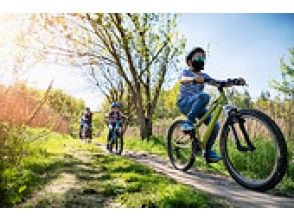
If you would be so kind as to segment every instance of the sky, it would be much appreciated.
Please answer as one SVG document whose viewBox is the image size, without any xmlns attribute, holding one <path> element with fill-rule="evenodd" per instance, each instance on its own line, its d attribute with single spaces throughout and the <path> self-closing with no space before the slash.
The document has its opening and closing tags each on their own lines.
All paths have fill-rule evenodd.
<svg viewBox="0 0 294 220">
<path fill-rule="evenodd" d="M 250 94 L 254 98 L 258 97 L 262 90 L 269 90 L 268 86 L 268 82 L 273 79 L 280 79 L 280 75 L 279 62 L 282 57 L 288 58 L 288 50 L 294 46 L 294 14 L 180 14 L 178 21 L 178 28 L 180 32 L 187 40 L 186 49 L 185 54 L 194 47 L 200 46 L 209 51 L 205 70 L 208 74 L 217 79 L 223 79 L 237 77 L 244 77 L 249 85 L 248 90 Z M 103 97 L 99 92 L 92 89 L 87 89 L 87 82 L 82 78 L 77 70 L 71 67 L 53 65 L 39 64 L 23 76 L 32 86 L 42 89 L 46 89 L 52 79 L 54 80 L 53 87 L 62 89 L 69 94 L 86 101 L 86 105 L 94 109 L 98 109 L 102 102 Z M 182 61 L 179 65 L 181 68 L 185 68 L 184 55 Z"/>
<path fill-rule="evenodd" d="M 205 71 L 213 77 L 217 79 L 223 79 L 242 76 L 246 79 L 249 85 L 248 89 L 250 94 L 254 97 L 258 96 L 262 90 L 268 90 L 268 84 L 271 79 L 280 79 L 280 59 L 283 57 L 288 58 L 288 50 L 294 46 L 294 14 L 184 14 L 178 21 L 180 31 L 187 38 L 186 51 L 196 46 L 200 46 L 205 49 L 209 48 L 209 54 L 206 65 Z"/>
</svg>

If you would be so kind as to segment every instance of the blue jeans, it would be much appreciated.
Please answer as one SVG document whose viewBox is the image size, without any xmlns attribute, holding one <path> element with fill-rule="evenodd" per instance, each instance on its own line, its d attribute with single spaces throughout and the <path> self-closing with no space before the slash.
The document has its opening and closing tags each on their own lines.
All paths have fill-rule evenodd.
<svg viewBox="0 0 294 220">
<path fill-rule="evenodd" d="M 191 96 L 179 99 L 177 104 L 180 111 L 187 116 L 188 120 L 194 123 L 196 118 L 201 118 L 207 111 L 206 107 L 209 102 L 210 98 L 211 97 L 207 94 L 202 92 Z M 220 126 L 218 121 L 213 129 L 211 136 L 209 137 L 206 148 L 210 151 L 217 137 Z M 209 115 L 207 119 L 203 122 L 207 125 L 208 125 L 211 119 L 211 115 Z"/>
</svg>

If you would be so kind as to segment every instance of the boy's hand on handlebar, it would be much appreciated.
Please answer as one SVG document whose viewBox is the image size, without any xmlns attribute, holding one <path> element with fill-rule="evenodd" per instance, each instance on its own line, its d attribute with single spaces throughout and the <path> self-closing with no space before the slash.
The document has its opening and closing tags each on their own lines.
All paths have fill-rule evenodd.
<svg viewBox="0 0 294 220">
<path fill-rule="evenodd" d="M 228 78 L 228 83 L 231 85 L 240 85 L 241 86 L 246 85 L 246 82 L 244 78 L 240 77 L 241 78 L 229 79 Z"/>
<path fill-rule="evenodd" d="M 237 85 L 242 85 L 240 86 L 246 85 L 246 82 L 244 78 L 241 77 L 237 79 Z"/>
</svg>

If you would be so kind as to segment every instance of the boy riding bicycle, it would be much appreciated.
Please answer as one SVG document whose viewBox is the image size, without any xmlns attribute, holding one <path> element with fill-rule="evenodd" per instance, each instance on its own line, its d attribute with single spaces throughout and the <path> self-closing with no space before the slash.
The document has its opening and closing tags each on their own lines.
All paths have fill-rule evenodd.
<svg viewBox="0 0 294 220">
<path fill-rule="evenodd" d="M 120 111 L 120 106 L 118 102 L 114 102 L 111 106 L 111 111 L 109 112 L 105 115 L 105 120 L 106 118 L 109 127 L 109 131 L 107 141 L 107 149 L 109 149 L 110 141 L 113 135 L 114 135 L 114 131 L 119 128 L 119 132 L 121 132 L 123 119 L 124 119 L 128 118 Z"/>
<path fill-rule="evenodd" d="M 92 113 L 89 107 L 87 107 L 86 106 L 85 111 L 82 115 L 81 119 L 80 120 L 80 125 L 79 136 L 81 140 L 82 133 L 82 129 L 85 127 L 90 129 L 89 134 L 90 137 L 88 138 L 92 139 L 92 123 L 93 111 Z"/>
<path fill-rule="evenodd" d="M 186 58 L 186 62 L 189 67 L 189 69 L 183 71 L 181 75 L 180 82 L 180 92 L 178 98 L 177 105 L 180 111 L 187 116 L 188 120 L 181 125 L 181 130 L 186 131 L 192 131 L 194 128 L 193 124 L 194 124 L 196 118 L 201 118 L 207 111 L 206 107 L 209 102 L 210 98 L 208 94 L 203 92 L 204 88 L 204 82 L 208 82 L 210 85 L 217 81 L 212 78 L 206 73 L 202 72 L 205 63 L 206 57 L 205 51 L 201 48 L 197 47 L 190 52 Z M 220 126 L 218 122 L 217 122 L 207 143 L 207 151 L 204 155 L 209 163 L 213 163 L 217 162 L 222 159 L 216 152 L 211 149 L 217 137 Z M 208 125 L 211 119 L 211 114 L 205 122 L 206 125 Z M 239 78 L 240 81 L 245 84 L 245 80 L 243 78 Z"/>
</svg>

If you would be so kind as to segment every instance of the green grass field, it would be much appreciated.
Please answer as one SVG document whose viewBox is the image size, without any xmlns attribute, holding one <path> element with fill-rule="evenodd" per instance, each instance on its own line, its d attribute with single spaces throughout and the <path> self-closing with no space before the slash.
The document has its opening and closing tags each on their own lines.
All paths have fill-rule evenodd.
<svg viewBox="0 0 294 220">
<path fill-rule="evenodd" d="M 6 168 L 2 174 L 1 193 L 1 207 L 226 207 L 230 206 L 220 199 L 182 184 L 177 183 L 169 178 L 158 174 L 148 167 L 139 164 L 128 159 L 103 153 L 97 146 L 81 144 L 78 140 L 74 140 L 70 136 L 53 133 L 47 133 L 46 136 L 36 141 L 28 143 L 22 148 L 25 155 L 18 166 L 11 166 Z M 30 132 L 39 133 L 38 129 Z"/>
</svg>

